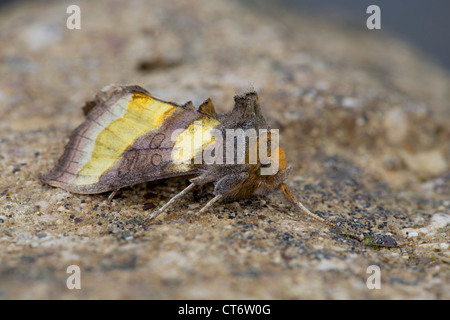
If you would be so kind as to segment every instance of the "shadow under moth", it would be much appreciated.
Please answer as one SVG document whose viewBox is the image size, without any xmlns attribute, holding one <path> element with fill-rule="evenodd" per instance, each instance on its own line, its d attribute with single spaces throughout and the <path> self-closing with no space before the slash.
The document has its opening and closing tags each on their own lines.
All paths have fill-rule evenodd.
<svg viewBox="0 0 450 320">
<path fill-rule="evenodd" d="M 218 200 L 246 198 L 256 195 L 264 195 L 276 188 L 280 188 L 289 201 L 298 209 L 309 216 L 328 225 L 333 225 L 311 212 L 299 202 L 291 189 L 284 183 L 290 171 L 286 164 L 284 151 L 278 146 L 278 136 L 270 128 L 261 112 L 258 96 L 255 90 L 234 96 L 235 106 L 229 113 L 217 114 L 211 100 L 207 99 L 196 110 L 191 101 L 181 105 L 154 97 L 144 89 L 138 86 L 109 85 L 99 92 L 92 101 L 88 101 L 83 108 L 87 120 L 74 130 L 64 151 L 56 166 L 50 173 L 41 176 L 41 180 L 49 185 L 62 188 L 72 193 L 89 194 L 112 192 L 108 199 L 109 202 L 119 189 L 139 183 L 178 176 L 191 175 L 190 185 L 173 197 L 162 207 L 151 214 L 148 219 L 154 219 L 195 187 L 214 183 L 214 196 L 197 214 L 202 214 L 211 208 Z M 240 148 L 238 135 L 226 140 L 219 135 L 227 136 L 230 132 L 244 132 L 244 149 Z M 261 149 L 266 149 L 266 157 L 261 156 Z M 256 132 L 256 137 L 251 138 L 248 132 Z M 267 169 L 273 170 L 267 175 Z"/>
</svg>

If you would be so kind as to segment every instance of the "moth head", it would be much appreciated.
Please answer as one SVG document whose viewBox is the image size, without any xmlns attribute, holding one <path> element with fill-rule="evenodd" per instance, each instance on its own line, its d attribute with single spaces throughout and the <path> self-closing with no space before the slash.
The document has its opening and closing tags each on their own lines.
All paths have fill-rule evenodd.
<svg viewBox="0 0 450 320">
<path fill-rule="evenodd" d="M 259 168 L 257 174 L 260 176 L 264 176 L 277 175 L 286 170 L 286 165 L 285 154 L 282 148 L 278 147 L 275 151 L 274 154 L 270 154 L 268 158 L 268 162 L 260 162 L 259 164 Z"/>
<path fill-rule="evenodd" d="M 283 150 L 279 145 L 279 137 L 278 130 L 261 130 L 257 139 L 256 142 L 250 145 L 246 156 L 247 163 L 253 163 L 256 158 L 257 170 L 257 176 L 270 176 L 275 175 L 286 169 L 286 165 L 285 154 Z"/>
<path fill-rule="evenodd" d="M 258 161 L 255 168 L 254 175 L 254 179 L 258 181 L 257 186 L 255 190 L 255 194 L 265 194 L 276 188 L 278 188 L 282 182 L 286 180 L 290 171 L 286 164 L 285 154 L 283 150 L 279 145 L 279 137 L 277 131 L 272 131 L 272 130 L 259 135 L 257 146 L 251 146 L 251 148 L 258 148 Z"/>
<path fill-rule="evenodd" d="M 275 174 L 271 175 L 262 175 L 260 169 L 267 165 L 260 165 L 255 174 L 254 175 L 254 179 L 257 181 L 256 186 L 254 193 L 256 195 L 265 195 L 280 187 L 288 177 L 290 171 L 290 167 L 286 167 L 286 162 L 281 162 L 278 170 Z M 280 153 L 284 155 L 283 151 L 280 147 Z"/>
</svg>

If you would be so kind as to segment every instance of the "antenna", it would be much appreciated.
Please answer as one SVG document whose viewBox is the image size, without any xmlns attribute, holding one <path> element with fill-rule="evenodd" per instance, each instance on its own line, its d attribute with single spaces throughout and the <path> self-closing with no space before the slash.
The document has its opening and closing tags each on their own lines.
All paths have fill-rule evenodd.
<svg viewBox="0 0 450 320">
<path fill-rule="evenodd" d="M 293 192 L 285 183 L 281 183 L 280 186 L 286 198 L 305 214 L 316 220 L 326 224 L 332 227 L 334 227 L 334 225 L 324 219 L 313 213 L 309 210 L 299 201 L 297 199 Z"/>
</svg>

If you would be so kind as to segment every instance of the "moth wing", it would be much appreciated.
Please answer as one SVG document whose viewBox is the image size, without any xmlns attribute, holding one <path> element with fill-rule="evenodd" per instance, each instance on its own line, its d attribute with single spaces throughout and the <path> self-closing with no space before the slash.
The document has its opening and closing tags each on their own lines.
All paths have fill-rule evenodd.
<svg viewBox="0 0 450 320">
<path fill-rule="evenodd" d="M 71 192 L 88 194 L 106 192 L 142 182 L 156 180 L 170 177 L 197 173 L 198 169 L 192 164 L 186 164 L 182 166 L 174 166 L 171 157 L 171 153 L 174 143 L 171 138 L 172 132 L 177 129 L 186 127 L 202 115 L 191 108 L 164 101 L 151 96 L 145 89 L 137 86 L 108 86 L 97 94 L 94 100 L 86 103 L 84 110 L 87 120 L 74 130 L 62 156 L 55 167 L 49 174 L 41 176 L 41 180 L 53 186 L 60 187 Z"/>
<path fill-rule="evenodd" d="M 209 98 L 208 98 L 199 106 L 198 110 L 202 113 L 208 115 L 212 117 L 216 117 L 217 116 L 214 105 L 212 102 L 213 101 Z"/>
</svg>

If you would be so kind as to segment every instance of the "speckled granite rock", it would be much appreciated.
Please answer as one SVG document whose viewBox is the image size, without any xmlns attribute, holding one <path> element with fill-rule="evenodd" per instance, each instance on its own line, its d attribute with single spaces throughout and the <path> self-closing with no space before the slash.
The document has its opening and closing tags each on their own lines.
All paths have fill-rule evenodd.
<svg viewBox="0 0 450 320">
<path fill-rule="evenodd" d="M 450 150 L 450 81 L 447 74 L 407 45 L 382 33 L 350 29 L 295 14 L 268 10 L 230 1 L 195 0 L 188 3 L 161 1 L 81 1 L 82 30 L 66 30 L 66 4 L 59 2 L 22 3 L 0 12 L 0 53 L 0 173 L 0 298 L 214 298 L 219 299 L 262 298 L 285 299 L 312 298 L 410 298 L 449 299 Z M 230 110 L 234 94 L 252 85 L 260 94 L 263 110 L 273 126 L 281 129 L 283 146 L 293 170 L 289 182 L 305 205 L 339 225 L 334 230 L 295 213 L 278 191 L 261 199 L 219 204 L 210 214 L 197 217 L 194 212 L 212 196 L 209 187 L 193 193 L 146 229 L 141 223 L 148 214 L 188 184 L 185 178 L 138 185 L 124 190 L 114 199 L 110 210 L 105 203 L 106 195 L 76 195 L 40 184 L 37 175 L 48 171 L 59 157 L 71 131 L 84 119 L 80 107 L 105 85 L 112 83 L 139 84 L 161 98 L 181 102 L 192 100 L 196 105 L 210 96 L 220 111 Z M 66 286 L 68 265 L 80 265 L 82 290 L 69 290 Z M 366 285 L 370 264 L 381 268 L 381 290 L 369 290 Z"/>
</svg>

